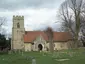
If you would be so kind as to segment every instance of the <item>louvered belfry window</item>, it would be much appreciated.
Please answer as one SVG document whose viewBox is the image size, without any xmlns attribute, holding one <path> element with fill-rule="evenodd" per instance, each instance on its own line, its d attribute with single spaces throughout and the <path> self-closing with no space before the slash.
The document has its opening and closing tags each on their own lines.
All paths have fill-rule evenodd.
<svg viewBox="0 0 85 64">
<path fill-rule="evenodd" d="M 18 22 L 17 24 L 17 28 L 20 28 L 20 24 Z"/>
</svg>

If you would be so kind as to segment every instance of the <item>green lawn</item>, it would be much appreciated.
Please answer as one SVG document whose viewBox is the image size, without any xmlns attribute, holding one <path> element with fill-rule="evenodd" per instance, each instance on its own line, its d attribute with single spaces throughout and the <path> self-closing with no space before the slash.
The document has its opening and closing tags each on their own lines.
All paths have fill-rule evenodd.
<svg viewBox="0 0 85 64">
<path fill-rule="evenodd" d="M 36 60 L 36 63 L 39 64 L 85 64 L 85 53 L 84 49 L 79 49 L 75 50 L 66 50 L 62 51 L 64 50 L 55 52 L 52 54 L 48 52 L 46 53 L 40 52 L 42 53 L 38 52 L 24 52 L 23 55 L 21 53 L 17 53 L 7 54 L 0 55 L 0 64 L 32 64 L 31 60 L 32 61 L 31 57 L 32 58 L 33 56 Z"/>
</svg>

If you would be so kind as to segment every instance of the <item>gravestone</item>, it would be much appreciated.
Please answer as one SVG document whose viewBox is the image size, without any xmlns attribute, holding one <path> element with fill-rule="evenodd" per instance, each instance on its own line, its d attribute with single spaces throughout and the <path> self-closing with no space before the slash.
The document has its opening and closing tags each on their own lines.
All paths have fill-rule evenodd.
<svg viewBox="0 0 85 64">
<path fill-rule="evenodd" d="M 32 60 L 32 64 L 36 64 L 36 59 L 34 57 Z"/>
</svg>

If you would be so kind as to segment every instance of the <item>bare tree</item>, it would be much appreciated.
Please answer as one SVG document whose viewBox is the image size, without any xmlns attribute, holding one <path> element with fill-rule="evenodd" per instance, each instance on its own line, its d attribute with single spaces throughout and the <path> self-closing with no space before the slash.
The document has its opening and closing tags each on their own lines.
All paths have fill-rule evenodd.
<svg viewBox="0 0 85 64">
<path fill-rule="evenodd" d="M 52 28 L 48 27 L 45 31 L 46 34 L 48 38 L 49 44 L 49 48 L 50 52 L 53 52 L 54 48 L 53 45 L 53 32 Z"/>
<path fill-rule="evenodd" d="M 61 4 L 60 12 L 61 10 L 60 14 L 61 18 L 64 22 L 63 24 L 64 28 L 67 28 L 64 30 L 71 32 L 71 34 L 72 34 L 75 47 L 77 47 L 79 42 L 79 38 L 78 40 L 80 29 L 81 29 L 80 25 L 81 25 L 80 21 L 81 23 L 81 18 L 83 7 L 84 3 L 83 5 L 83 0 L 64 0 L 66 1 Z"/>
<path fill-rule="evenodd" d="M 6 17 L 0 17 L 0 32 L 3 32 L 4 28 L 3 30 L 3 26 L 7 25 L 6 24 L 6 20 L 7 21 Z"/>
<path fill-rule="evenodd" d="M 85 30 L 80 31 L 82 32 L 82 36 L 80 37 L 81 43 L 82 41 L 84 48 L 85 46 Z"/>
<path fill-rule="evenodd" d="M 83 44 L 84 48 L 85 46 L 85 12 L 81 17 L 81 23 L 80 28 L 81 26 L 81 32 L 80 39 Z"/>
</svg>

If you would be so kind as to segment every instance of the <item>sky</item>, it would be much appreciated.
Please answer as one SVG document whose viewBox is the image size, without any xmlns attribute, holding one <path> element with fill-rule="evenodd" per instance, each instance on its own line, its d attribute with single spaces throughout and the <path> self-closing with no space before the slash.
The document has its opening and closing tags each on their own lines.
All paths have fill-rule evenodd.
<svg viewBox="0 0 85 64">
<path fill-rule="evenodd" d="M 6 17 L 7 19 L 6 26 L 2 27 L 5 28 L 7 30 L 6 33 L 11 33 L 12 31 L 12 21 L 13 23 L 12 18 L 14 14 L 15 16 L 18 15 L 22 16 L 23 15 L 24 16 L 25 30 L 28 31 L 39 30 L 43 30 L 47 27 L 49 26 L 53 28 L 54 31 L 55 29 L 55 31 L 59 29 L 60 28 L 60 24 L 57 19 L 57 16 L 58 10 L 60 6 L 60 4 L 65 0 L 0 0 L 0 16 L 2 17 Z"/>
</svg>

